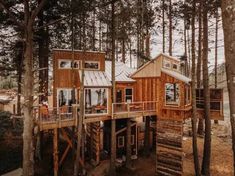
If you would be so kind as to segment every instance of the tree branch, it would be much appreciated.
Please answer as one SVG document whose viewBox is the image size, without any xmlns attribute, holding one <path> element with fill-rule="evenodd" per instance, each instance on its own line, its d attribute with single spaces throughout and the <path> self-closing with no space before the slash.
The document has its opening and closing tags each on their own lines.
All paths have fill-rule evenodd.
<svg viewBox="0 0 235 176">
<path fill-rule="evenodd" d="M 31 22 L 34 23 L 35 21 L 35 19 L 36 17 L 43 7 L 46 1 L 47 0 L 41 0 L 37 8 L 34 9 L 31 16 Z"/>
<path fill-rule="evenodd" d="M 5 4 L 3 0 L 0 0 L 0 8 L 1 8 L 6 11 L 6 12 L 9 16 L 12 22 L 18 26 L 18 27 L 22 29 L 23 27 L 23 26 L 22 22 L 17 19 L 16 17 Z"/>
</svg>

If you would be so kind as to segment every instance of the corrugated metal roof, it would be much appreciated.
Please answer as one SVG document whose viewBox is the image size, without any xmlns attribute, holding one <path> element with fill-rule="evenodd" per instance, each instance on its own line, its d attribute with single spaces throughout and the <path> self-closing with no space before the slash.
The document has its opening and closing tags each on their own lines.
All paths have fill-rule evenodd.
<svg viewBox="0 0 235 176">
<path fill-rule="evenodd" d="M 137 70 L 135 69 L 130 68 L 122 62 L 117 62 L 116 60 L 115 65 L 115 81 L 118 82 L 135 82 L 135 80 L 131 78 L 130 77 L 131 74 Z M 109 61 L 105 61 L 105 71 L 107 75 L 109 80 L 111 81 L 112 79 L 112 71 L 111 66 L 112 68 L 111 63 L 113 62 Z"/>
<path fill-rule="evenodd" d="M 161 71 L 175 78 L 188 84 L 191 82 L 191 79 L 179 73 L 172 70 L 164 69 L 166 68 L 161 68 Z"/>
<path fill-rule="evenodd" d="M 112 86 L 112 85 L 105 72 L 103 71 L 91 71 L 85 70 L 84 73 L 85 74 L 84 79 L 84 86 L 87 87 L 108 87 Z M 80 78 L 81 80 L 81 69 L 79 72 Z"/>
</svg>

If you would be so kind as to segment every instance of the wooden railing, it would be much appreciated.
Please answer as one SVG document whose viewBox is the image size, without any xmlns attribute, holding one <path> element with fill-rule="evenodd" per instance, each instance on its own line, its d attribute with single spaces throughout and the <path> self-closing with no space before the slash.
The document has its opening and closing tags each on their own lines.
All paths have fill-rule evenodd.
<svg viewBox="0 0 235 176">
<path fill-rule="evenodd" d="M 157 111 L 157 102 L 155 101 L 145 101 L 141 102 L 134 102 L 126 103 L 128 102 L 118 103 L 113 103 L 112 106 L 112 117 L 114 118 L 116 116 L 126 114 L 126 115 L 131 117 L 134 113 L 138 114 L 139 113 L 148 113 L 153 112 L 153 113 Z"/>
<path fill-rule="evenodd" d="M 210 103 L 210 109 L 211 111 L 215 111 L 219 112 L 220 115 L 223 116 L 223 101 L 217 100 L 211 100 Z M 204 100 L 200 99 L 202 100 L 196 100 L 197 109 L 204 109 Z"/>
<path fill-rule="evenodd" d="M 38 123 L 41 128 L 43 128 L 43 126 L 48 126 L 45 128 L 50 128 L 50 124 L 51 126 L 51 128 L 57 127 L 68 126 L 73 126 L 73 124 L 76 124 L 77 120 L 77 116 L 78 116 L 77 112 L 78 106 L 76 105 L 72 105 L 74 106 L 67 106 L 56 108 L 48 108 L 44 106 L 39 106 L 34 108 L 34 115 L 36 123 Z"/>
</svg>

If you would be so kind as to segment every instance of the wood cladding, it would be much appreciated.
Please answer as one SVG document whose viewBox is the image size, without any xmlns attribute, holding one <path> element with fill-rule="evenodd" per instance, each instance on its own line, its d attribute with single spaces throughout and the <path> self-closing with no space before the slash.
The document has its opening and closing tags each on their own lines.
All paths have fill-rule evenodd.
<svg viewBox="0 0 235 176">
<path fill-rule="evenodd" d="M 168 175 L 181 176 L 183 171 L 183 148 L 182 144 L 183 128 L 183 121 L 167 120 L 158 119 L 157 122 L 157 137 L 156 142 L 157 140 L 156 151 L 157 151 L 156 155 L 156 159 L 157 159 L 156 163 L 157 168 L 156 169 L 157 175 Z"/>
</svg>

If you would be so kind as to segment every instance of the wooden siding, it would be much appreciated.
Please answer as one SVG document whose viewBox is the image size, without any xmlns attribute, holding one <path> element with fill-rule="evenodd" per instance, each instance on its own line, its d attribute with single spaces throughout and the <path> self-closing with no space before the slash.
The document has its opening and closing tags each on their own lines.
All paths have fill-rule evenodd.
<svg viewBox="0 0 235 176">
<path fill-rule="evenodd" d="M 158 93 L 159 90 L 158 90 L 160 83 L 160 79 L 157 77 L 153 77 L 151 78 L 135 78 L 136 82 L 134 84 L 134 100 L 135 102 L 144 101 L 158 101 L 159 98 Z"/>
<path fill-rule="evenodd" d="M 135 73 L 132 76 L 133 79 L 137 78 L 150 77 L 159 77 L 161 74 L 162 58 L 162 56 L 160 56 L 155 59 L 151 61 L 141 68 Z"/>
</svg>

